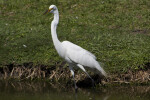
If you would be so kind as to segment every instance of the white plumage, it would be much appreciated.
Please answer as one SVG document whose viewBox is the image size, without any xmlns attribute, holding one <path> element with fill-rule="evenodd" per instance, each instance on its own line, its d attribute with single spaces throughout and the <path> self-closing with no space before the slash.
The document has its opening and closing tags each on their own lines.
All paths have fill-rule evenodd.
<svg viewBox="0 0 150 100">
<path fill-rule="evenodd" d="M 66 51 L 65 57 L 69 58 L 71 61 L 71 63 L 79 64 L 83 66 L 91 68 L 95 68 L 95 69 L 99 70 L 99 71 L 102 75 L 106 76 L 106 75 L 105 71 L 101 68 L 99 64 L 96 60 L 95 54 L 94 56 L 91 52 L 90 52 L 84 49 L 79 46 L 68 41 L 63 41 L 62 44 Z M 70 63 L 70 61 L 68 61 L 66 62 Z"/>
<path fill-rule="evenodd" d="M 48 8 L 50 9 L 46 11 L 46 13 L 49 12 L 54 14 L 54 19 L 51 24 L 51 33 L 53 42 L 56 50 L 61 57 L 66 60 L 69 65 L 70 70 L 73 76 L 74 79 L 74 74 L 73 67 L 77 67 L 76 66 L 82 69 L 88 76 L 88 77 L 92 79 L 88 74 L 84 68 L 84 67 L 88 67 L 93 69 L 97 69 L 100 74 L 104 76 L 106 76 L 106 73 L 96 60 L 95 54 L 94 56 L 91 52 L 90 52 L 84 49 L 79 46 L 68 41 L 66 41 L 60 42 L 57 37 L 56 28 L 57 30 L 57 25 L 59 22 L 59 15 L 57 7 L 54 5 L 52 5 Z M 76 83 L 75 84 L 75 88 L 77 88 Z M 74 81 L 75 83 L 75 80 Z"/>
</svg>

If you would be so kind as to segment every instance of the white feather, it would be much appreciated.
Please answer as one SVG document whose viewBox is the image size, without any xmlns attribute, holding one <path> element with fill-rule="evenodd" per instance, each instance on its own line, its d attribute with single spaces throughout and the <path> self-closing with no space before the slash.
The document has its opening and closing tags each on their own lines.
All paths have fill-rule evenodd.
<svg viewBox="0 0 150 100">
<path fill-rule="evenodd" d="M 80 64 L 86 67 L 97 69 L 102 75 L 106 76 L 106 73 L 96 60 L 96 59 L 95 55 L 88 51 L 84 49 L 79 46 L 68 41 L 64 41 L 63 40 L 62 45 L 65 49 L 66 50 L 65 54 L 65 58 L 67 57 L 72 61 L 77 64 Z"/>
<path fill-rule="evenodd" d="M 72 71 L 72 65 L 76 65 L 76 66 L 78 65 L 91 68 L 93 69 L 97 69 L 102 75 L 106 76 L 106 73 L 96 60 L 96 59 L 95 55 L 88 51 L 84 49 L 79 46 L 68 41 L 66 41 L 60 42 L 58 39 L 56 31 L 58 22 L 59 22 L 59 15 L 57 7 L 54 5 L 52 5 L 48 8 L 53 10 L 49 11 L 54 14 L 54 19 L 51 24 L 51 32 L 52 38 L 55 48 L 59 55 L 63 58 L 69 63 L 71 71 Z"/>
</svg>

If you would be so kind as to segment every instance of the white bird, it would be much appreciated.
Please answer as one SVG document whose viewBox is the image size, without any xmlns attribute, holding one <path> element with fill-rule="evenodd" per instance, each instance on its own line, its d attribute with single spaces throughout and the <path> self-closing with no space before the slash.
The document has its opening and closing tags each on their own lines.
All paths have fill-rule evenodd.
<svg viewBox="0 0 150 100">
<path fill-rule="evenodd" d="M 56 50 L 59 55 L 60 56 L 69 64 L 69 68 L 73 77 L 74 81 L 75 89 L 77 89 L 77 85 L 76 84 L 74 74 L 75 76 L 73 68 L 76 67 L 78 67 L 86 73 L 88 77 L 93 81 L 91 82 L 95 82 L 93 80 L 86 71 L 84 67 L 87 67 L 92 69 L 96 69 L 100 74 L 101 75 L 106 76 L 106 73 L 100 65 L 96 59 L 95 55 L 94 55 L 90 52 L 84 49 L 79 46 L 68 41 L 66 41 L 60 42 L 58 39 L 56 31 L 58 23 L 59 23 L 59 14 L 58 9 L 55 5 L 51 5 L 48 10 L 43 14 L 45 14 L 49 12 L 49 13 L 53 13 L 54 14 L 54 18 L 52 22 L 51 23 L 51 33 L 53 42 Z"/>
</svg>

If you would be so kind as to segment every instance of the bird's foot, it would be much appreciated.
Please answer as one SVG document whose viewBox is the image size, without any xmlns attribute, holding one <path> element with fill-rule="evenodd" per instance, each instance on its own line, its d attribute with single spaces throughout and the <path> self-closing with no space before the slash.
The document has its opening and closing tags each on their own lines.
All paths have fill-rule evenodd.
<svg viewBox="0 0 150 100">
<path fill-rule="evenodd" d="M 93 79 L 92 80 L 92 87 L 94 88 L 95 87 L 95 83 Z"/>
<path fill-rule="evenodd" d="M 79 92 L 78 91 L 78 88 L 75 84 L 75 93 Z"/>
</svg>

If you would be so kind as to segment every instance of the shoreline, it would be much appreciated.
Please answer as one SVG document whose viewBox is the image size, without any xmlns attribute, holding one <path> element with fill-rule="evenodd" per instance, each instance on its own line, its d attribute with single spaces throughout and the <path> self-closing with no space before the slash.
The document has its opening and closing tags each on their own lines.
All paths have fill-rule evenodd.
<svg viewBox="0 0 150 100">
<path fill-rule="evenodd" d="M 70 72 L 68 68 L 67 67 L 63 67 L 63 65 L 57 66 L 51 66 L 41 65 L 33 66 L 33 63 L 25 63 L 22 65 L 18 65 L 12 64 L 4 66 L 6 67 L 1 67 L 0 70 L 0 80 L 32 80 L 45 80 L 52 81 L 58 83 L 71 84 L 74 82 L 72 82 L 73 80 Z M 130 70 L 124 73 L 109 73 L 107 78 L 105 78 L 99 77 L 99 76 L 92 73 L 90 73 L 91 76 L 94 80 L 97 86 L 97 84 L 100 84 L 104 85 L 115 84 L 149 84 L 150 82 L 150 67 L 149 65 L 145 68 L 147 69 L 140 69 L 133 71 Z M 91 86 L 91 81 L 83 72 L 75 70 L 75 77 L 77 84 L 77 85 L 82 86 L 88 87 Z"/>
</svg>

